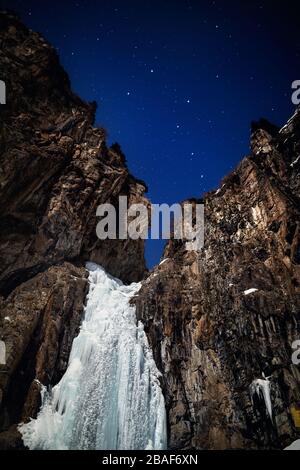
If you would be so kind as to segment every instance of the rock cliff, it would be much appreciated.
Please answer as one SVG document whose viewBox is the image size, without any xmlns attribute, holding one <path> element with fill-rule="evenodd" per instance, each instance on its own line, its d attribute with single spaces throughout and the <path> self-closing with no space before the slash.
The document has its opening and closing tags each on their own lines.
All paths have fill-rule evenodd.
<svg viewBox="0 0 300 470">
<path fill-rule="evenodd" d="M 138 317 L 144 322 L 157 363 L 162 373 L 162 382 L 167 403 L 170 441 L 170 448 L 234 449 L 239 448 L 282 448 L 299 434 L 295 410 L 300 409 L 300 368 L 292 364 L 293 342 L 300 338 L 300 157 L 300 111 L 296 113 L 281 131 L 264 120 L 252 125 L 251 154 L 243 160 L 235 171 L 225 178 L 220 189 L 205 196 L 205 246 L 201 253 L 187 252 L 183 243 L 173 240 L 166 245 L 163 263 L 156 267 L 144 283 L 136 301 Z M 262 396 L 252 397 L 251 386 L 257 378 L 264 380 L 264 376 L 269 379 L 272 414 L 271 420 Z"/>
<path fill-rule="evenodd" d="M 11 427 L 19 421 L 35 414 L 38 408 L 40 383 L 53 384 L 58 381 L 65 369 L 73 339 L 78 330 L 87 288 L 85 261 L 90 260 L 101 264 L 109 272 L 126 282 L 139 281 L 146 273 L 143 241 L 100 241 L 96 236 L 96 207 L 105 201 L 115 204 L 119 195 L 126 195 L 130 203 L 147 202 L 143 195 L 147 186 L 129 173 L 123 153 L 118 145 L 107 148 L 104 129 L 93 127 L 96 106 L 82 101 L 71 90 L 69 80 L 60 64 L 55 50 L 38 34 L 26 28 L 13 14 L 0 13 L 0 47 L 1 79 L 6 82 L 7 104 L 0 107 L 0 297 L 1 301 L 0 322 L 0 338 L 6 344 L 6 364 L 0 367 L 0 431 L 0 447 L 15 446 L 16 433 Z"/>
<path fill-rule="evenodd" d="M 300 338 L 300 177 L 300 112 L 296 113 L 281 131 L 264 120 L 252 125 L 251 152 L 231 175 L 225 178 L 220 189 L 205 195 L 205 247 L 200 253 L 186 251 L 185 243 L 171 240 L 166 245 L 163 262 L 144 279 L 141 290 L 135 299 L 138 318 L 143 321 L 159 369 L 167 406 L 169 446 L 174 449 L 282 448 L 299 435 L 294 411 L 300 408 L 300 368 L 292 363 L 292 342 Z M 130 202 L 147 202 L 144 195 L 146 187 L 129 173 L 124 156 L 118 145 L 107 147 L 104 129 L 94 127 L 95 104 L 86 104 L 72 92 L 68 77 L 60 65 L 56 52 L 40 35 L 27 29 L 14 15 L 0 13 L 0 48 L 1 78 L 7 85 L 7 104 L 0 107 L 0 338 L 6 344 L 6 365 L 0 365 L 0 448 L 7 449 L 23 447 L 16 426 L 18 422 L 35 416 L 39 408 L 41 385 L 56 384 L 65 371 L 73 339 L 78 331 L 87 290 L 85 260 L 100 263 L 110 273 L 126 282 L 141 280 L 146 274 L 143 241 L 99 241 L 96 236 L 96 207 L 103 202 L 115 203 L 119 195 L 127 195 Z M 262 394 L 251 393 L 258 378 L 270 387 L 271 416 Z"/>
</svg>

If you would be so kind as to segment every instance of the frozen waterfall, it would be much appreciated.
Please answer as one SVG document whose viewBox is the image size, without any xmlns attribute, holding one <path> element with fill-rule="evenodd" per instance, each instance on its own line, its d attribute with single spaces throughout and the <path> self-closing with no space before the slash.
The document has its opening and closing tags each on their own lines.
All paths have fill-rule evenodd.
<svg viewBox="0 0 300 470">
<path fill-rule="evenodd" d="M 250 392 L 253 405 L 254 403 L 254 396 L 256 395 L 259 399 L 263 399 L 267 412 L 271 421 L 273 421 L 273 413 L 272 408 L 271 393 L 270 378 L 266 378 L 263 372 L 263 379 L 257 379 L 252 382 L 250 386 Z"/>
<path fill-rule="evenodd" d="M 84 318 L 79 335 L 74 340 L 67 370 L 59 383 L 50 390 L 43 389 L 42 398 L 42 406 L 37 418 L 19 426 L 25 445 L 32 449 L 111 449 L 166 449 L 166 428 L 165 405 L 159 381 L 159 373 L 154 362 L 142 324 L 136 321 L 135 308 L 129 305 L 130 298 L 140 289 L 140 284 L 123 285 L 121 281 L 111 277 L 99 265 L 88 263 L 90 286 Z"/>
</svg>

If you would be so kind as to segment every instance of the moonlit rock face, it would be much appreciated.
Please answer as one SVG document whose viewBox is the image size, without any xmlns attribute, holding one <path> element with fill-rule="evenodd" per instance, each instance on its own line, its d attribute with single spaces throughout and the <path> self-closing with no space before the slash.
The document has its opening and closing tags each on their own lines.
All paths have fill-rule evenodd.
<svg viewBox="0 0 300 470">
<path fill-rule="evenodd" d="M 167 445 L 165 404 L 159 381 L 159 373 L 154 362 L 142 324 L 136 322 L 135 308 L 129 305 L 130 298 L 140 289 L 140 284 L 125 286 L 119 280 L 111 278 L 101 267 L 88 262 L 90 287 L 84 319 L 78 337 L 74 340 L 67 370 L 59 383 L 50 391 L 43 390 L 42 397 L 43 403 L 37 419 L 19 426 L 25 445 L 32 449 L 105 449 L 165 449 Z"/>
<path fill-rule="evenodd" d="M 272 422 L 273 418 L 272 404 L 271 397 L 270 381 L 267 377 L 263 379 L 257 379 L 253 381 L 250 387 L 251 397 L 252 395 L 252 401 L 255 393 L 258 397 L 262 397 L 264 401 L 266 408 L 266 409 L 271 420 Z"/>
</svg>

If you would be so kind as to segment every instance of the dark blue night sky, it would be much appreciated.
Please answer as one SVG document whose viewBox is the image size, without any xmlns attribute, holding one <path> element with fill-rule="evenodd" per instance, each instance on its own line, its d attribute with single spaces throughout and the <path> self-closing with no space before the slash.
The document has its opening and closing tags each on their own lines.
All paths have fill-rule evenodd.
<svg viewBox="0 0 300 470">
<path fill-rule="evenodd" d="M 98 102 L 97 123 L 108 130 L 110 142 L 118 141 L 125 152 L 131 172 L 148 183 L 150 199 L 156 203 L 174 203 L 217 187 L 221 178 L 231 170 L 249 150 L 250 121 L 265 117 L 279 125 L 283 124 L 293 111 L 291 100 L 291 83 L 300 77 L 299 63 L 300 51 L 300 16 L 294 1 L 215 1 L 161 0 L 35 1 L 13 1 L 1 2 L 1 6 L 17 11 L 25 23 L 45 36 L 57 49 L 62 63 L 70 76 L 74 90 L 85 100 Z M 147 260 L 150 267 L 159 260 L 162 249 L 162 242 L 147 242 Z"/>
</svg>

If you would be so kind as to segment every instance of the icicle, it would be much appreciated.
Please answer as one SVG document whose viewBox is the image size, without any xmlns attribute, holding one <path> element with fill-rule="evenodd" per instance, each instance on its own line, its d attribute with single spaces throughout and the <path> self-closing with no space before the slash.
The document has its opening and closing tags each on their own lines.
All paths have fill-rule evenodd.
<svg viewBox="0 0 300 470">
<path fill-rule="evenodd" d="M 101 267 L 88 262 L 90 286 L 84 320 L 78 337 L 74 340 L 67 370 L 59 383 L 50 391 L 43 390 L 43 405 L 37 418 L 19 426 L 25 445 L 32 449 L 150 449 L 166 449 L 166 421 L 164 400 L 159 381 L 159 374 L 153 359 L 142 324 L 136 324 L 135 308 L 129 305 L 130 298 L 140 289 L 140 284 L 125 286 L 119 280 L 109 277 Z"/>
<path fill-rule="evenodd" d="M 266 408 L 268 414 L 272 422 L 273 420 L 273 415 L 271 398 L 270 387 L 270 378 L 265 376 L 263 372 L 263 379 L 257 379 L 252 382 L 250 386 L 250 392 L 253 405 L 254 403 L 254 396 L 256 395 L 259 399 L 263 398 Z"/>
</svg>

